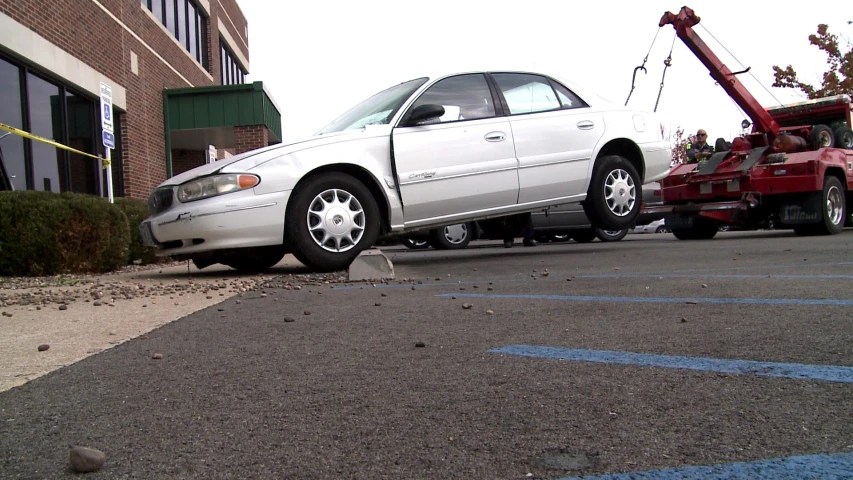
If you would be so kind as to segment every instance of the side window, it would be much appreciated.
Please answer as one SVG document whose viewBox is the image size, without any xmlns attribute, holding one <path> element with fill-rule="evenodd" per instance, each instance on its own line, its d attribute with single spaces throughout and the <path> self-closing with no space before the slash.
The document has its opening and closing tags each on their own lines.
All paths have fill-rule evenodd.
<svg viewBox="0 0 853 480">
<path fill-rule="evenodd" d="M 540 112 L 560 109 L 561 105 L 547 78 L 536 75 L 512 73 L 498 73 L 493 76 L 505 98 L 511 114 L 519 114 Z"/>
<path fill-rule="evenodd" d="M 443 106 L 446 113 L 436 121 L 424 122 L 428 123 L 445 123 L 457 121 L 494 117 L 496 113 L 491 93 L 484 75 L 480 74 L 466 74 L 452 77 L 441 80 L 424 92 L 414 103 L 411 108 L 426 104 L 435 104 Z"/>
<path fill-rule="evenodd" d="M 552 82 L 562 106 L 563 109 L 571 109 L 575 108 L 588 107 L 588 105 L 564 86 L 556 82 Z"/>
</svg>

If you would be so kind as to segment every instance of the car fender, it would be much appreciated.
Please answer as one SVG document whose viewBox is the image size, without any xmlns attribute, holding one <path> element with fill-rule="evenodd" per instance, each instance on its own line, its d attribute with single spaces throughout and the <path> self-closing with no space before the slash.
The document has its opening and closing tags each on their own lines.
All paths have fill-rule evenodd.
<svg viewBox="0 0 853 480">
<path fill-rule="evenodd" d="M 366 173 L 382 193 L 382 198 L 376 198 L 377 203 L 384 202 L 388 208 L 390 225 L 402 224 L 402 206 L 396 191 L 390 157 L 390 136 L 387 132 L 375 135 L 364 135 L 353 137 L 346 141 L 329 142 L 277 156 L 243 171 L 258 174 L 261 178 L 261 182 L 255 189 L 255 193 L 259 195 L 277 191 L 292 190 L 305 178 L 319 171 L 345 171 L 356 168 Z"/>
</svg>

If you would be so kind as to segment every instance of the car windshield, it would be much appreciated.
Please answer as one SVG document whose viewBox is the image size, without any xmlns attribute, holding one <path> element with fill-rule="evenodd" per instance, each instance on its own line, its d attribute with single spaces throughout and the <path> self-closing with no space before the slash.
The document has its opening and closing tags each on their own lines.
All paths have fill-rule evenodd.
<svg viewBox="0 0 853 480">
<path fill-rule="evenodd" d="M 388 124 L 394 115 L 409 96 L 427 81 L 427 78 L 420 78 L 399 84 L 374 95 L 366 100 L 360 103 L 327 125 L 316 134 L 319 135 L 353 129 L 360 129 L 367 125 L 377 125 Z"/>
</svg>

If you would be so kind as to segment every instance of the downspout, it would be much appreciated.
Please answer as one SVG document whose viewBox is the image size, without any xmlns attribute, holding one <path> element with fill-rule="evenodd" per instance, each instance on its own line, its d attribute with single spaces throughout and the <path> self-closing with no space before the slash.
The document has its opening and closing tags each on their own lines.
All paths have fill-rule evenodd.
<svg viewBox="0 0 853 480">
<path fill-rule="evenodd" d="M 163 96 L 163 105 L 165 145 L 166 172 L 167 178 L 171 178 L 173 175 L 171 148 L 170 121 L 169 123 L 168 105 L 169 97 L 168 93 L 164 89 Z"/>
</svg>

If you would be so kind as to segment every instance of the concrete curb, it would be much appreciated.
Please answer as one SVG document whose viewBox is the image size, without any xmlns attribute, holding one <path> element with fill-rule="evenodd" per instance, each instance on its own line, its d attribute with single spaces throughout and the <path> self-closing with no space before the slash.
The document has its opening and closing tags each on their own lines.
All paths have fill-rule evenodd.
<svg viewBox="0 0 853 480">
<path fill-rule="evenodd" d="M 375 280 L 394 279 L 395 277 L 393 264 L 379 249 L 368 249 L 360 253 L 352 263 L 349 268 L 349 281 Z"/>
</svg>

